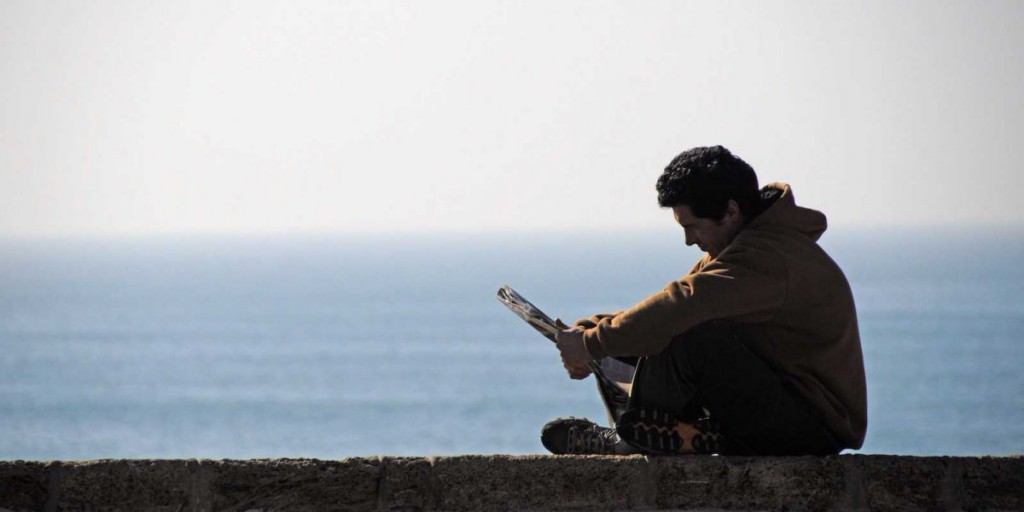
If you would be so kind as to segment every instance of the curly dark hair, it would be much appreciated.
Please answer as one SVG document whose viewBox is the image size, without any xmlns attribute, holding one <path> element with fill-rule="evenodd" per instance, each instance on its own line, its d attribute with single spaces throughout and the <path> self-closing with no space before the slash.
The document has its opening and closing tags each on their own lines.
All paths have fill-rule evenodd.
<svg viewBox="0 0 1024 512">
<path fill-rule="evenodd" d="M 661 207 L 689 206 L 695 216 L 721 221 L 726 211 L 729 199 L 735 200 L 743 214 L 748 218 L 753 217 L 758 210 L 759 192 L 757 176 L 751 166 L 722 146 L 694 148 L 681 153 L 671 161 L 657 181 L 658 201 Z"/>
</svg>

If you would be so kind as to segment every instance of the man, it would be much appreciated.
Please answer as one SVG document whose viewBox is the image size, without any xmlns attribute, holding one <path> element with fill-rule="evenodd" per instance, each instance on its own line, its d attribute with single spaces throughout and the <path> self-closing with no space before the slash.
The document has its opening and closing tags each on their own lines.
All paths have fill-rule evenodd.
<svg viewBox="0 0 1024 512">
<path fill-rule="evenodd" d="M 541 441 L 553 453 L 656 454 L 703 453 L 774 455 L 831 454 L 862 445 L 866 429 L 866 384 L 854 302 L 848 282 L 839 267 L 816 242 L 827 227 L 822 213 L 797 206 L 790 186 L 775 182 L 759 190 L 755 170 L 721 146 L 693 148 L 674 158 L 657 182 L 659 206 L 671 209 L 677 223 L 684 229 L 686 245 L 698 245 L 706 253 L 687 275 L 625 311 L 580 320 L 560 333 L 557 344 L 564 365 L 572 379 L 586 378 L 591 360 L 639 358 L 625 411 L 618 415 L 611 406 L 614 429 L 601 427 L 583 418 L 562 418 L 545 425 Z"/>
</svg>

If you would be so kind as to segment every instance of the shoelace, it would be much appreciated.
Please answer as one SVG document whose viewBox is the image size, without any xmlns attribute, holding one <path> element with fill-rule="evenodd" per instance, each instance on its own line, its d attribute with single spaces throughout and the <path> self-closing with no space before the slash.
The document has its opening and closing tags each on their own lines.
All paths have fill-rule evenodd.
<svg viewBox="0 0 1024 512">
<path fill-rule="evenodd" d="M 592 426 L 580 429 L 574 426 L 569 428 L 568 433 L 568 447 L 571 452 L 582 454 L 605 454 L 612 453 L 615 445 L 618 441 L 616 433 L 611 429 L 607 429 L 596 426 Z"/>
</svg>

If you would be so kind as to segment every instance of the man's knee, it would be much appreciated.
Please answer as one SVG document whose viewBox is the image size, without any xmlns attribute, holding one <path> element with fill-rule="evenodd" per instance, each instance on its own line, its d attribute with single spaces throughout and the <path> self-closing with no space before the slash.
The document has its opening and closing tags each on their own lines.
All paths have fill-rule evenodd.
<svg viewBox="0 0 1024 512">
<path fill-rule="evenodd" d="M 672 352 L 675 357 L 683 356 L 690 360 L 699 361 L 710 359 L 725 351 L 734 349 L 736 345 L 740 343 L 734 323 L 726 321 L 711 321 L 700 324 L 673 338 L 667 350 Z"/>
</svg>

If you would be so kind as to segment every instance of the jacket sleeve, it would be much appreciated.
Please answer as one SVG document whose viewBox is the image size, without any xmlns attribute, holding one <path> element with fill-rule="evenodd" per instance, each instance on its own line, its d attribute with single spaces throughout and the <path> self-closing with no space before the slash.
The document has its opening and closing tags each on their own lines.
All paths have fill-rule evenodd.
<svg viewBox="0 0 1024 512">
<path fill-rule="evenodd" d="M 615 316 L 601 319 L 584 332 L 584 343 L 593 358 L 611 356 L 645 356 L 657 354 L 667 347 L 674 337 L 703 322 L 720 319 L 748 323 L 756 323 L 770 320 L 782 305 L 785 299 L 787 278 L 785 266 L 780 256 L 772 250 L 734 245 L 725 250 L 717 259 L 708 261 L 697 271 L 669 284 L 661 291 L 650 296 L 631 308 Z"/>
<path fill-rule="evenodd" d="M 590 329 L 597 326 L 603 319 L 613 319 L 625 312 L 621 310 L 614 313 L 600 313 L 587 318 L 581 318 L 574 323 L 574 327 L 581 327 L 585 329 Z M 688 275 L 693 274 L 699 271 L 706 265 L 709 260 L 707 253 L 701 259 L 697 261 L 690 271 Z"/>
<path fill-rule="evenodd" d="M 604 319 L 607 318 L 613 318 L 621 314 L 624 311 L 619 311 L 614 313 L 602 313 L 586 318 L 581 318 L 574 323 L 574 327 L 581 327 L 585 329 L 589 329 L 594 327 Z"/>
</svg>

